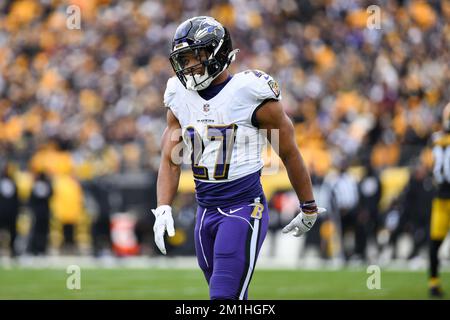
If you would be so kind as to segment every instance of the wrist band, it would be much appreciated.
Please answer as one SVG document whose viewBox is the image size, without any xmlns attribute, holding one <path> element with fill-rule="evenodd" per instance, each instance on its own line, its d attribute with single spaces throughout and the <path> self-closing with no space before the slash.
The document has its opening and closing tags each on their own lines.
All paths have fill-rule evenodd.
<svg viewBox="0 0 450 320">
<path fill-rule="evenodd" d="M 315 200 L 309 200 L 311 201 L 300 202 L 300 206 L 302 211 L 306 213 L 316 213 L 318 210 Z"/>
</svg>

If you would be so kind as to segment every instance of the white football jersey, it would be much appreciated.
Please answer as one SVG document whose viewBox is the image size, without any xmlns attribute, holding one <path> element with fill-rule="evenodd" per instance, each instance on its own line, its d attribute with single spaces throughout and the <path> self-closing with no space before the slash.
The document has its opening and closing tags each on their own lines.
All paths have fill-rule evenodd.
<svg viewBox="0 0 450 320">
<path fill-rule="evenodd" d="M 252 123 L 252 116 L 258 106 L 268 99 L 281 100 L 281 95 L 277 82 L 270 76 L 260 71 L 254 70 L 249 70 L 235 74 L 216 96 L 208 100 L 204 100 L 197 91 L 187 90 L 176 77 L 169 78 L 164 96 L 164 104 L 174 113 L 182 128 L 183 139 L 186 144 L 193 163 L 192 168 L 195 179 L 212 182 L 221 182 L 230 181 L 242 177 L 260 170 L 264 164 L 261 156 L 262 148 L 266 144 L 266 139 Z"/>
</svg>

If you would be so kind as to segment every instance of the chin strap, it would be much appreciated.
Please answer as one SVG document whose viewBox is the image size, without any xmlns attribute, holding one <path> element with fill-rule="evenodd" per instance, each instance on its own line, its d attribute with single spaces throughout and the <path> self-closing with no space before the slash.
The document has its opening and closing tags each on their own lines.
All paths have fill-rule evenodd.
<svg viewBox="0 0 450 320">
<path fill-rule="evenodd" d="M 229 54 L 228 56 L 229 62 L 230 63 L 234 61 L 236 57 L 237 53 L 241 52 L 239 51 L 241 50 L 237 48 L 237 49 L 232 50 Z"/>
<path fill-rule="evenodd" d="M 240 53 L 240 49 L 235 49 L 231 51 L 228 55 L 228 62 L 225 64 L 223 69 L 222 70 L 222 71 L 226 69 L 231 63 L 232 62 L 236 59 L 236 55 L 239 51 Z"/>
<path fill-rule="evenodd" d="M 216 76 L 212 77 L 205 82 L 200 86 L 194 84 L 199 80 L 199 82 L 203 82 L 200 77 L 204 77 L 207 78 L 208 76 L 207 68 L 205 68 L 205 74 L 201 76 L 200 76 L 196 79 L 191 76 L 185 76 L 188 80 L 186 84 L 187 84 L 187 89 L 190 90 L 199 91 L 197 90 L 202 90 L 209 86 L 209 84 L 223 72 L 230 64 L 230 63 L 234 61 L 238 52 L 240 52 L 240 49 L 233 49 L 228 55 L 228 61 L 224 66 L 221 71 Z M 216 50 L 218 50 L 220 47 L 222 43 L 221 42 Z"/>
</svg>

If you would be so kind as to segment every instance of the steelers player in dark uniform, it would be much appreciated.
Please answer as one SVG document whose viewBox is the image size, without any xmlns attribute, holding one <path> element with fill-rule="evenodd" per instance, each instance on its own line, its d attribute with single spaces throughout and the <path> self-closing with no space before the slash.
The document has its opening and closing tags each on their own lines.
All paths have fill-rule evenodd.
<svg viewBox="0 0 450 320">
<path fill-rule="evenodd" d="M 449 230 L 450 226 L 450 103 L 445 106 L 443 113 L 443 117 L 442 121 L 443 127 L 442 131 L 434 133 L 432 137 L 433 151 L 433 176 L 437 187 L 437 191 L 432 203 L 432 207 L 430 229 L 430 249 L 429 253 L 430 263 L 430 271 L 429 288 L 431 297 L 442 297 L 443 293 L 438 272 L 439 262 L 438 254 L 439 249 Z"/>
</svg>

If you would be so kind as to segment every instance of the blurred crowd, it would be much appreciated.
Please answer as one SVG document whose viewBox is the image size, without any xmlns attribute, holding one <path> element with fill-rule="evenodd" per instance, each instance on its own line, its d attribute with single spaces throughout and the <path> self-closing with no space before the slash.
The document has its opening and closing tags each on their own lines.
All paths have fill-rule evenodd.
<svg viewBox="0 0 450 320">
<path fill-rule="evenodd" d="M 279 82 L 283 95 L 283 105 L 295 124 L 298 145 L 314 176 L 321 181 L 330 181 L 329 173 L 332 168 L 339 172 L 346 166 L 361 166 L 371 172 L 380 172 L 391 167 L 422 166 L 427 174 L 432 162 L 427 142 L 432 132 L 440 129 L 440 115 L 443 107 L 450 99 L 450 2 L 409 0 L 384 1 L 344 0 L 181 1 L 59 0 L 8 0 L 0 2 L 0 165 L 17 182 L 18 196 L 24 204 L 32 203 L 34 187 L 41 178 L 52 182 L 49 191 L 52 196 L 70 200 L 50 204 L 50 209 L 62 225 L 79 223 L 86 208 L 83 200 L 90 191 L 85 187 L 100 179 L 122 174 L 156 173 L 159 163 L 160 136 L 166 124 L 162 99 L 167 79 L 173 75 L 168 58 L 172 36 L 179 23 L 192 16 L 210 14 L 230 29 L 234 46 L 241 50 L 231 68 L 234 73 L 248 69 L 260 69 L 270 74 Z M 71 14 L 65 11 L 70 4 L 80 7 L 80 29 L 69 29 L 66 23 Z M 367 21 L 374 18 L 367 8 L 374 4 L 379 6 L 379 25 L 368 29 Z M 63 234 L 73 238 L 71 229 L 62 227 Z M 360 198 L 346 201 L 360 204 Z M 366 212 L 363 220 L 374 215 Z M 397 201 L 388 204 L 395 208 Z"/>
</svg>

